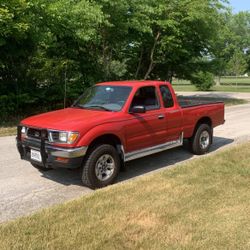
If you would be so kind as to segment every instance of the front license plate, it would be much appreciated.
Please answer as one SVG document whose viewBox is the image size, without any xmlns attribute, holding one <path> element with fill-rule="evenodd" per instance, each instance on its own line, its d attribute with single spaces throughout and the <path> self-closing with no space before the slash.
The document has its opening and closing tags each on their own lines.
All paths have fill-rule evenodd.
<svg viewBox="0 0 250 250">
<path fill-rule="evenodd" d="M 35 150 L 31 149 L 31 159 L 39 162 L 42 162 L 42 160 L 40 151 Z"/>
</svg>

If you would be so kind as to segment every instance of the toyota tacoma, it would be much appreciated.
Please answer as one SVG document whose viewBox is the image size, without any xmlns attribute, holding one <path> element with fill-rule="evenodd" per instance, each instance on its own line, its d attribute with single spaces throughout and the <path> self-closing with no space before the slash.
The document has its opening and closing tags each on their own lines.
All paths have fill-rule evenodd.
<svg viewBox="0 0 250 250">
<path fill-rule="evenodd" d="M 84 185 L 93 188 L 100 188 L 113 183 L 124 164 L 129 161 L 165 150 L 183 145 L 184 139 L 188 141 L 192 152 L 199 155 L 207 153 L 213 140 L 213 128 L 224 123 L 224 102 L 214 102 L 188 101 L 177 97 L 170 83 L 158 81 L 119 81 L 100 83 L 86 90 L 72 106 L 68 108 L 29 117 L 21 121 L 17 131 L 17 146 L 21 159 L 28 160 L 33 166 L 43 170 L 51 168 L 81 168 L 81 178 Z"/>
</svg>

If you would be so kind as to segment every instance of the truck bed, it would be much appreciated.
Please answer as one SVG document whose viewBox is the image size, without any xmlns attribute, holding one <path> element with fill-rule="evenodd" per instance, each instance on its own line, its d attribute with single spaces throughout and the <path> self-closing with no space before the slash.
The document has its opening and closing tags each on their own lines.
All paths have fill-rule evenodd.
<svg viewBox="0 0 250 250">
<path fill-rule="evenodd" d="M 193 107 L 195 106 L 206 105 L 219 103 L 224 102 L 217 99 L 219 98 L 204 97 L 190 96 L 177 96 L 178 101 L 180 106 L 183 108 Z"/>
</svg>

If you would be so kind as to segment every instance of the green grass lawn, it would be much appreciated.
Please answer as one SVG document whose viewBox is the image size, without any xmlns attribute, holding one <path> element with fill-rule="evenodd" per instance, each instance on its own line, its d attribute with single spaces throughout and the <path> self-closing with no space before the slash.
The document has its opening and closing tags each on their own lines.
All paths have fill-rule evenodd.
<svg viewBox="0 0 250 250">
<path fill-rule="evenodd" d="M 250 77 L 221 77 L 220 81 L 222 85 L 223 84 L 233 85 L 235 84 L 242 85 L 240 84 L 245 85 L 250 85 Z M 178 79 L 174 79 L 173 84 L 182 85 L 190 85 L 190 81 L 188 80 Z M 214 79 L 216 80 L 219 78 Z"/>
<path fill-rule="evenodd" d="M 227 92 L 245 92 L 249 93 L 250 91 L 250 85 L 248 86 L 237 86 L 239 87 L 233 86 L 227 86 L 223 85 L 221 86 L 214 86 L 210 91 Z M 189 84 L 191 85 L 185 84 L 187 85 L 173 85 L 175 91 L 185 91 L 189 92 L 198 91 L 195 87 L 196 86 Z"/>
<path fill-rule="evenodd" d="M 17 132 L 17 128 L 16 126 L 13 126 L 9 127 L 0 127 L 0 137 L 5 136 L 15 135 Z"/>
<path fill-rule="evenodd" d="M 244 92 L 249 93 L 250 91 L 250 85 L 248 86 L 237 86 L 239 87 L 233 86 L 215 86 L 211 89 L 214 91 L 225 92 Z"/>
<path fill-rule="evenodd" d="M 17 117 L 15 118 L 11 117 L 10 116 L 9 121 L 0 121 L 0 137 L 5 136 L 9 136 L 18 134 L 17 133 L 17 126 L 20 121 L 23 118 Z"/>
<path fill-rule="evenodd" d="M 250 92 L 250 78 L 242 78 L 225 77 L 221 78 L 221 86 L 214 86 L 211 90 L 211 91 L 228 92 Z M 192 86 L 190 82 L 191 81 L 183 80 L 179 80 L 177 79 L 173 81 L 173 86 L 176 92 L 177 91 L 198 91 L 193 84 Z"/>
<path fill-rule="evenodd" d="M 221 84 L 227 84 L 231 85 L 230 84 L 234 85 L 238 84 L 238 85 L 242 84 L 242 85 L 246 84 L 244 85 L 250 85 L 250 78 L 248 77 L 237 77 L 239 78 L 231 77 L 222 77 L 221 80 Z"/>
<path fill-rule="evenodd" d="M 147 249 L 250 249 L 250 190 L 249 186 L 250 180 L 250 142 L 243 145 L 231 148 L 209 156 L 193 160 L 175 167 L 106 188 L 76 200 L 44 210 L 33 215 L 0 225 L 0 249 Z"/>
</svg>

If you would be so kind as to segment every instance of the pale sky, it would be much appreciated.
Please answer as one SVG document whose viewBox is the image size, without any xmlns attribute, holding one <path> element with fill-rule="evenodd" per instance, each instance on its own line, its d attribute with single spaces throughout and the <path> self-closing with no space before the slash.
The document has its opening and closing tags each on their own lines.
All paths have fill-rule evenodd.
<svg viewBox="0 0 250 250">
<path fill-rule="evenodd" d="M 250 11 L 250 0 L 230 0 L 231 5 L 233 9 L 233 12 L 236 13 L 240 11 Z"/>
</svg>

